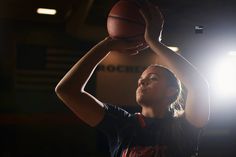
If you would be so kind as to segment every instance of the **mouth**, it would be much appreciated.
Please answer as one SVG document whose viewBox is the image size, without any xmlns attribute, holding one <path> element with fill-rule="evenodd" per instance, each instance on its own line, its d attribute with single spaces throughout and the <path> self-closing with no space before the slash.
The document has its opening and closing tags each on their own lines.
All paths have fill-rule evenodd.
<svg viewBox="0 0 236 157">
<path fill-rule="evenodd" d="M 137 89 L 137 93 L 144 94 L 145 93 L 147 89 L 145 88 L 140 87 L 140 88 Z"/>
</svg>

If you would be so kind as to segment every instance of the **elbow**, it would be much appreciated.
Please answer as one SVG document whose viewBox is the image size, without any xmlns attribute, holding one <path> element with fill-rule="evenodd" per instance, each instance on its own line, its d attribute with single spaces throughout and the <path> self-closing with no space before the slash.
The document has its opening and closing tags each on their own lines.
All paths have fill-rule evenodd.
<svg viewBox="0 0 236 157">
<path fill-rule="evenodd" d="M 187 116 L 186 118 L 190 124 L 191 124 L 197 128 L 202 128 L 206 126 L 208 124 L 209 120 L 209 116 L 204 116 L 200 118 L 198 117 L 193 118 L 195 117 L 189 117 Z"/>
<path fill-rule="evenodd" d="M 64 88 L 60 85 L 58 84 L 55 88 L 55 92 L 58 97 L 61 98 L 62 98 L 64 92 L 65 93 L 66 93 Z"/>
<path fill-rule="evenodd" d="M 61 88 L 59 85 L 57 85 L 54 90 L 56 94 L 60 93 L 62 89 Z"/>
<path fill-rule="evenodd" d="M 75 88 L 75 85 L 74 87 L 62 85 L 60 84 L 58 84 L 55 88 L 55 92 L 57 96 L 61 99 L 63 99 L 67 97 L 70 97 L 71 95 L 75 95 L 79 96 L 80 93 L 82 93 L 82 89 L 78 88 Z"/>
<path fill-rule="evenodd" d="M 210 115 L 210 108 L 209 104 L 205 103 L 207 104 L 204 104 L 204 107 L 200 109 L 202 110 L 196 109 L 195 110 L 190 112 L 186 111 L 185 115 L 187 120 L 193 125 L 198 128 L 201 128 L 205 126 L 209 123 Z"/>
<path fill-rule="evenodd" d="M 55 88 L 55 92 L 58 97 L 61 98 L 65 95 L 66 95 L 72 91 L 72 89 L 66 86 L 59 83 L 59 85 L 58 83 L 56 87 Z"/>
</svg>

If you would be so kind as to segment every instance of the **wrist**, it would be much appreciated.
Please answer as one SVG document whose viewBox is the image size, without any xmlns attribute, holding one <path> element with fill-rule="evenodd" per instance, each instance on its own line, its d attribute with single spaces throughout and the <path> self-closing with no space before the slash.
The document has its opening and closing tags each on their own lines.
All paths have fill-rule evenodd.
<svg viewBox="0 0 236 157">
<path fill-rule="evenodd" d="M 146 43 L 147 41 L 148 43 L 151 42 L 161 42 L 162 38 L 162 31 L 158 32 L 160 33 L 150 33 L 145 36 Z"/>
<path fill-rule="evenodd" d="M 154 47 L 158 47 L 162 45 L 161 40 L 161 39 L 157 37 L 153 38 L 155 37 L 151 38 L 150 38 L 146 40 L 147 44 L 151 47 L 156 46 Z"/>
<path fill-rule="evenodd" d="M 111 42 L 110 44 L 110 39 L 109 38 L 111 37 L 106 37 L 105 39 L 98 43 L 96 47 L 97 47 L 103 51 L 105 53 L 109 53 L 112 49 Z"/>
</svg>

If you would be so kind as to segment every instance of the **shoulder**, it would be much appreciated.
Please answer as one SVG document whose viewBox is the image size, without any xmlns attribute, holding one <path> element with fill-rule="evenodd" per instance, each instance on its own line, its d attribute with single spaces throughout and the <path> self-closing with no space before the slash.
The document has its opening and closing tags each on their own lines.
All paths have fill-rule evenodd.
<svg viewBox="0 0 236 157">
<path fill-rule="evenodd" d="M 125 124 L 129 122 L 132 118 L 133 120 L 133 114 L 132 114 L 123 108 L 121 108 L 121 107 L 106 103 L 104 103 L 104 106 L 105 114 L 102 120 L 102 121 L 96 126 L 100 128 L 102 125 L 102 127 L 106 126 L 113 127 L 120 127 Z"/>
<path fill-rule="evenodd" d="M 129 112 L 122 107 L 119 107 L 122 105 L 116 105 L 108 103 L 103 103 L 104 105 L 104 109 L 109 112 L 121 112 L 125 114 L 129 114 Z"/>
<path fill-rule="evenodd" d="M 112 104 L 104 103 L 104 105 L 105 115 L 108 116 L 119 118 L 123 118 L 121 119 L 126 118 L 124 119 L 131 117 L 132 114 L 128 112 L 128 111 L 123 108 Z"/>
<path fill-rule="evenodd" d="M 196 133 L 196 134 L 202 130 L 204 128 L 200 128 L 195 126 L 188 121 L 185 114 L 180 115 L 182 116 L 177 117 L 173 117 L 173 125 L 174 129 L 179 129 L 183 132 L 187 132 Z"/>
</svg>

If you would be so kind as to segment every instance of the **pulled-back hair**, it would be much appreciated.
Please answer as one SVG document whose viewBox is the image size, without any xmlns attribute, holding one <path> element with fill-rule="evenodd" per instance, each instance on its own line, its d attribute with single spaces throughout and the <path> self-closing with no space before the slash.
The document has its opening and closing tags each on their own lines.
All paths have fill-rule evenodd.
<svg viewBox="0 0 236 157">
<path fill-rule="evenodd" d="M 177 89 L 177 91 L 175 95 L 170 98 L 170 104 L 169 109 L 173 114 L 174 118 L 175 117 L 181 116 L 184 112 L 183 107 L 181 106 L 185 105 L 183 103 L 184 101 L 182 95 L 182 86 L 180 81 L 175 75 L 172 71 L 165 67 L 161 65 L 155 64 L 149 66 L 154 67 L 160 68 L 162 69 L 164 73 L 163 73 L 166 78 L 167 82 L 168 85 Z"/>
</svg>

